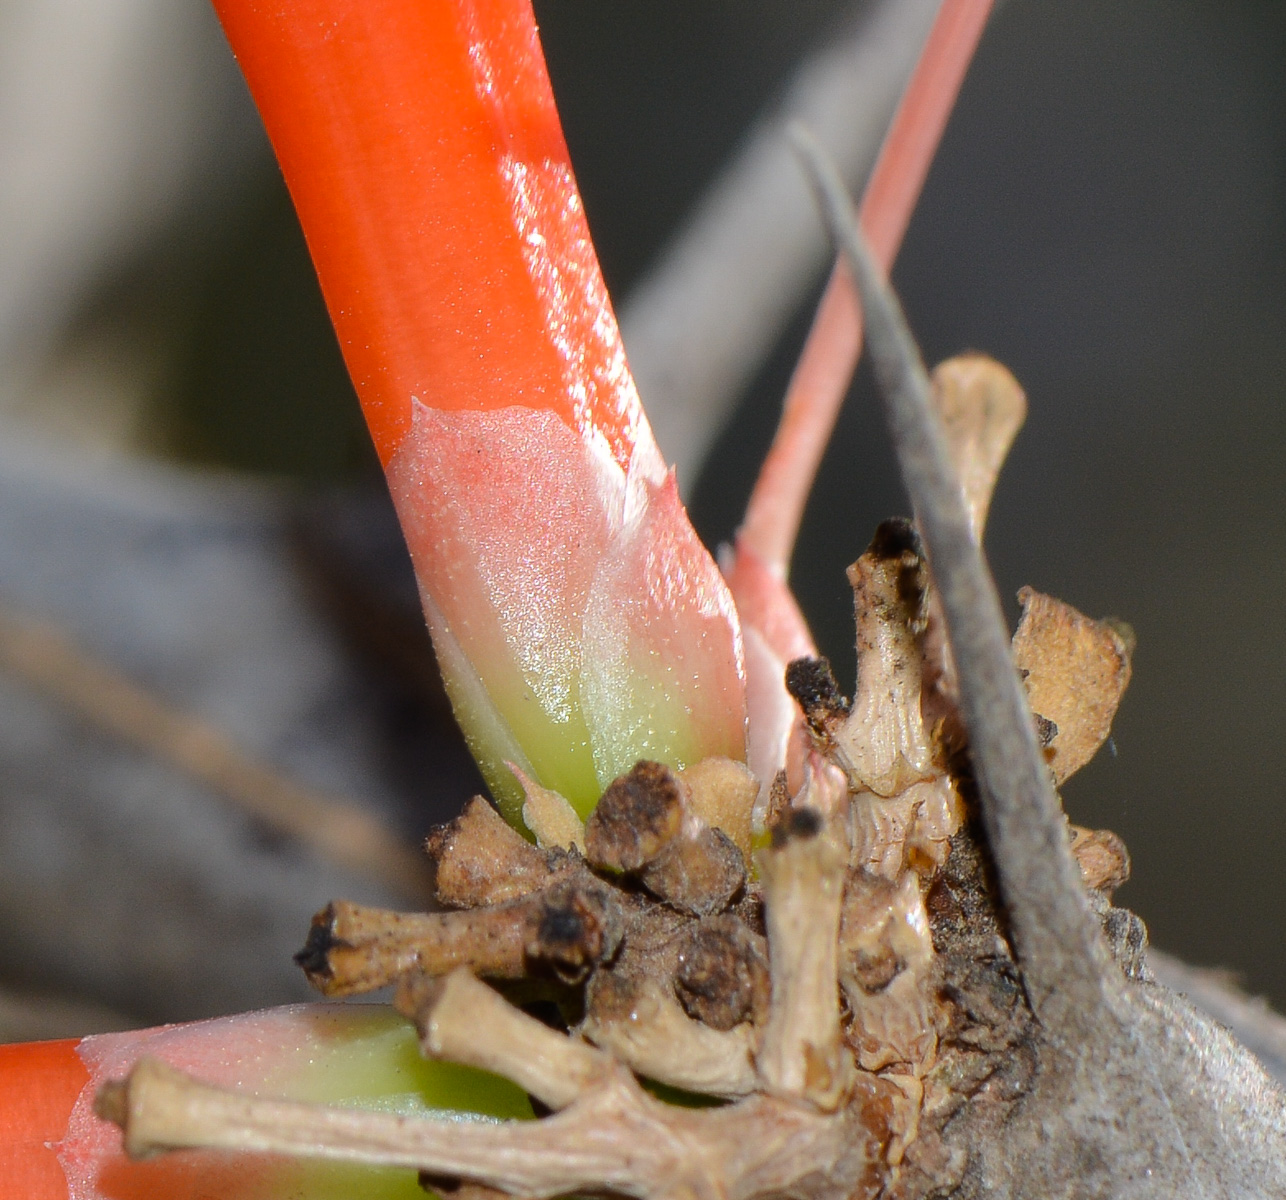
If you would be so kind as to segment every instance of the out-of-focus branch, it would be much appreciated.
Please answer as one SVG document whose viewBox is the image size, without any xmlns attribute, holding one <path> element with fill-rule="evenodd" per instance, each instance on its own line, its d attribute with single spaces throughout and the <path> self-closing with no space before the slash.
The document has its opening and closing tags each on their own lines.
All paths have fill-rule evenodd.
<svg viewBox="0 0 1286 1200">
<path fill-rule="evenodd" d="M 427 860 L 394 837 L 373 814 L 353 804 L 315 792 L 245 754 L 220 729 L 175 708 L 82 649 L 53 626 L 30 621 L 0 603 L 0 666 L 38 687 L 94 724 L 191 776 L 274 830 L 295 838 L 339 866 L 375 878 L 416 900 L 431 894 Z"/>
<path fill-rule="evenodd" d="M 147 386 L 93 387 L 90 400 L 58 385 L 46 372 L 86 301 L 168 231 L 182 230 L 185 244 L 211 244 L 217 215 L 267 163 L 267 147 L 250 101 L 208 4 L 162 0 L 15 0 L 0 6 L 0 413 L 68 443 L 125 448 L 135 443 Z M 151 342 L 118 349 L 141 372 L 150 366 Z"/>
<path fill-rule="evenodd" d="M 0 1043 L 49 1040 L 122 1030 L 138 1025 L 132 1017 L 91 1002 L 43 993 L 30 993 L 0 988 Z"/>
<path fill-rule="evenodd" d="M 826 257 L 827 248 L 816 223 L 811 200 L 791 160 L 783 131 L 793 119 L 807 122 L 852 182 L 863 178 L 873 164 L 890 117 L 938 9 L 937 0 L 878 0 L 877 4 L 857 3 L 844 31 L 802 63 L 779 106 L 752 127 L 740 149 L 621 309 L 621 328 L 632 368 L 662 451 L 677 468 L 681 486 L 690 488 L 713 440 L 740 391 L 757 370 Z"/>
</svg>

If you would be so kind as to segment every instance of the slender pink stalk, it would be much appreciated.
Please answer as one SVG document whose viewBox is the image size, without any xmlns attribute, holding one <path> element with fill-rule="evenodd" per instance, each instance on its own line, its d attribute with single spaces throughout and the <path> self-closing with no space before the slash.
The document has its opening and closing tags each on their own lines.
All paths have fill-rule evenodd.
<svg viewBox="0 0 1286 1200">
<path fill-rule="evenodd" d="M 809 630 L 785 579 L 806 502 L 862 348 L 861 313 L 851 279 L 843 263 L 836 263 L 787 393 L 780 424 L 751 496 L 730 560 L 723 565 L 741 620 L 746 656 L 746 688 L 749 734 L 747 760 L 752 770 L 765 782 L 786 764 L 799 712 L 784 688 L 784 667 L 793 658 L 816 653 Z M 861 204 L 860 222 L 882 268 L 890 269 L 991 9 L 993 0 L 944 0 L 885 140 Z"/>
<path fill-rule="evenodd" d="M 750 499 L 742 529 L 743 542 L 771 569 L 785 579 L 806 501 L 861 351 L 861 316 L 852 282 L 843 264 L 836 263 L 787 392 L 781 422 Z M 993 0 L 944 0 L 884 143 L 860 207 L 860 222 L 875 256 L 886 272 L 891 268 L 989 14 Z"/>
</svg>

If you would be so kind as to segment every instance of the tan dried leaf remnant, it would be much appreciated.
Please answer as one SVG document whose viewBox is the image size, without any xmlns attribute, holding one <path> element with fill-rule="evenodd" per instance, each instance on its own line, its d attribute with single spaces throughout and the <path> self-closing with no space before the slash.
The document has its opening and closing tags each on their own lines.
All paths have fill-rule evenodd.
<svg viewBox="0 0 1286 1200">
<path fill-rule="evenodd" d="M 854 586 L 858 663 L 857 694 L 851 704 L 839 694 L 825 664 L 806 660 L 792 665 L 787 682 L 802 708 L 819 750 L 829 755 L 846 772 L 852 797 L 848 805 L 849 839 L 854 863 L 895 883 L 908 867 L 928 878 L 941 866 L 964 816 L 963 804 L 947 769 L 948 750 L 928 727 L 924 710 L 926 621 L 932 604 L 927 568 L 914 527 L 906 520 L 889 520 L 881 524 L 869 548 L 848 571 Z"/>
<path fill-rule="evenodd" d="M 492 805 L 481 797 L 474 797 L 458 818 L 434 831 L 427 841 L 426 851 L 435 864 L 436 897 L 441 904 L 455 908 L 474 908 L 520 898 L 547 885 L 555 875 L 563 873 L 573 864 L 570 859 L 538 849 L 514 833 Z"/>
<path fill-rule="evenodd" d="M 919 639 L 926 627 L 928 611 L 928 574 L 915 531 L 909 522 L 893 520 L 882 523 L 869 549 L 849 568 L 848 576 L 853 588 L 857 622 L 858 684 L 851 712 L 830 734 L 839 764 L 845 768 L 854 786 L 885 797 L 903 793 L 910 785 L 934 776 L 929 738 L 919 706 L 924 658 Z"/>
<path fill-rule="evenodd" d="M 511 762 L 506 764 L 518 780 L 524 791 L 524 803 L 522 807 L 522 818 L 525 825 L 535 836 L 540 847 L 545 848 L 575 849 L 583 854 L 585 850 L 583 823 L 570 802 L 558 792 L 543 787 L 530 778 L 515 764 Z"/>
<path fill-rule="evenodd" d="M 708 824 L 718 828 L 729 836 L 749 862 L 752 850 L 752 812 L 759 790 L 759 781 L 744 764 L 719 756 L 713 756 L 702 760 L 677 773 L 682 786 L 686 788 L 690 810 Z"/>
<path fill-rule="evenodd" d="M 931 380 L 933 406 L 940 421 L 944 442 L 957 478 L 973 540 L 980 545 L 1000 468 L 1027 414 L 1026 396 L 1007 368 L 987 356 L 971 352 L 944 361 L 934 370 Z M 951 727 L 959 720 L 956 669 L 948 641 L 944 614 L 936 591 L 930 593 L 924 642 L 925 692 L 922 706 L 927 724 L 940 727 L 944 738 L 964 737 Z"/>
<path fill-rule="evenodd" d="M 1130 860 L 1128 852 L 1121 838 L 1109 830 L 1090 830 L 1077 826 L 1071 826 L 1072 840 L 1071 849 L 1080 869 L 1083 881 L 1090 890 L 1111 893 L 1128 881 L 1130 874 Z"/>
<path fill-rule="evenodd" d="M 1024 611 L 1013 641 L 1014 659 L 1021 672 L 1033 712 L 1040 720 L 1046 752 L 1057 785 L 1088 763 L 1109 735 L 1112 721 L 1131 676 L 1132 632 L 1119 622 L 1091 620 L 1066 603 L 1025 587 L 1018 594 Z"/>
<path fill-rule="evenodd" d="M 992 358 L 976 353 L 957 356 L 941 363 L 932 374 L 933 398 L 965 500 L 974 539 L 980 543 L 999 471 L 1027 414 L 1026 395 L 1009 370 Z"/>
</svg>

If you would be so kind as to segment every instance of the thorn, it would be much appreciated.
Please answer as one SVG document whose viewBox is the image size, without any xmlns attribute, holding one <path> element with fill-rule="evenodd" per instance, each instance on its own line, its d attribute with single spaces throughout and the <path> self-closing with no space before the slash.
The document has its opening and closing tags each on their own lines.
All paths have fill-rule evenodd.
<svg viewBox="0 0 1286 1200">
<path fill-rule="evenodd" d="M 973 535 L 970 519 L 933 404 L 930 382 L 895 296 L 874 263 L 854 217 L 852 204 L 834 168 L 807 130 L 796 124 L 788 135 L 812 186 L 831 235 L 853 273 L 863 305 L 869 345 L 903 479 L 915 509 L 942 604 L 959 676 L 962 708 L 983 799 L 984 820 L 1034 1010 L 1041 1021 L 1066 1036 L 1097 1034 L 1105 1005 L 1121 986 L 1086 902 L 1077 868 L 1067 845 L 1061 809 L 1050 782 L 1027 702 L 1013 664 L 998 596 Z"/>
</svg>

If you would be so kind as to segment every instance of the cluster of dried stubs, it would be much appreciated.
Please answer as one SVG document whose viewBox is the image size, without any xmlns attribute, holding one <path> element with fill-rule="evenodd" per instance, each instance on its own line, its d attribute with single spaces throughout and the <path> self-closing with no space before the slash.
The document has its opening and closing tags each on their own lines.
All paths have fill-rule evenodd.
<svg viewBox="0 0 1286 1200">
<path fill-rule="evenodd" d="M 416 1022 L 426 1054 L 485 1067 L 518 1081 L 543 1106 L 558 1113 L 464 1176 L 424 1175 L 435 1190 L 497 1188 L 526 1197 L 585 1191 L 657 1196 L 834 1198 L 930 1195 L 960 1184 L 979 1122 L 1000 1124 L 1034 1071 L 1033 1024 L 972 816 L 968 754 L 950 706 L 948 672 L 925 669 L 931 613 L 925 567 L 911 524 L 891 520 L 850 572 L 857 598 L 860 690 L 854 705 L 840 697 L 824 661 L 798 660 L 787 676 L 812 732 L 793 794 L 784 771 L 766 791 L 761 839 L 748 820 L 758 785 L 737 763 L 711 759 L 683 772 L 645 761 L 608 787 L 583 830 L 557 799 L 530 786 L 527 816 L 541 834 L 539 848 L 519 837 L 481 797 L 429 841 L 443 913 L 407 916 L 336 903 L 320 914 L 300 961 L 321 992 L 343 996 L 398 982 L 397 1006 Z M 1084 663 L 1093 658 L 1118 698 L 1129 668 L 1123 637 L 1043 596 L 1027 593 L 1015 650 L 1035 696 L 1047 693 L 1063 723 L 1040 714 L 1053 770 L 1061 776 L 1082 763 L 1106 733 L 1110 711 L 1085 696 Z M 1077 858 L 1126 972 L 1137 971 L 1143 936 L 1137 920 L 1108 902 L 1127 870 L 1124 849 L 1113 835 L 1068 829 Z M 640 1079 L 727 1103 L 694 1108 L 649 1094 Z"/>
<path fill-rule="evenodd" d="M 417 1166 L 434 1191 L 548 1197 L 578 1193 L 719 1200 L 905 1198 L 969 1192 L 970 1147 L 1002 1136 L 1007 1115 L 1028 1091 L 1037 1065 L 1037 1035 L 979 829 L 967 741 L 955 707 L 953 670 L 914 525 L 890 520 L 849 572 L 857 603 L 858 689 L 853 703 L 841 696 L 823 660 L 791 663 L 787 684 L 807 717 L 788 770 L 763 785 L 736 763 L 711 759 L 679 772 L 645 761 L 609 786 L 584 826 L 562 798 L 526 781 L 530 844 L 480 798 L 429 840 L 442 912 L 404 915 L 337 902 L 318 915 L 299 963 L 326 996 L 353 995 L 396 983 L 396 1006 L 416 1023 L 425 1055 L 482 1067 L 519 1083 L 546 1115 L 534 1123 L 464 1124 L 354 1113 L 313 1122 L 299 1105 L 244 1103 L 228 1118 L 236 1128 L 271 1127 L 240 1144 Z M 1129 674 L 1129 633 L 1026 590 L 1014 648 L 1056 783 L 1085 763 L 1104 739 Z M 1003 414 L 996 435 L 996 364 L 962 359 L 963 376 L 936 379 L 950 429 L 952 381 L 966 380 L 973 433 L 954 429 L 962 477 L 980 529 L 997 468 L 1022 412 Z M 1109 900 L 1129 869 L 1118 838 L 1068 827 L 1068 838 L 1122 971 L 1142 971 L 1143 927 Z M 200 1087 L 146 1061 L 131 1077 L 126 1141 L 134 1151 L 174 1144 L 239 1144 L 217 1132 L 212 1088 L 192 1139 L 146 1132 L 146 1114 L 166 1110 L 165 1087 Z"/>
</svg>

